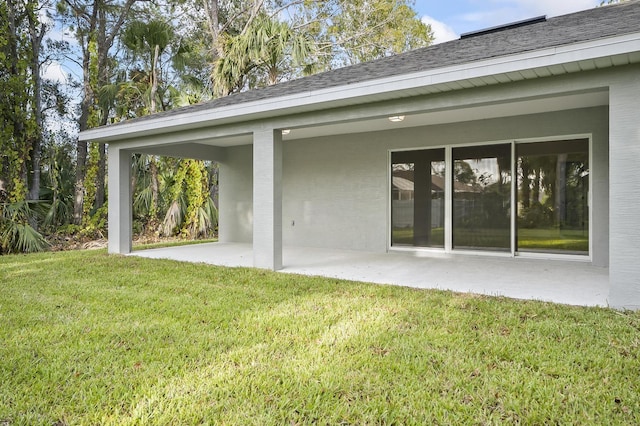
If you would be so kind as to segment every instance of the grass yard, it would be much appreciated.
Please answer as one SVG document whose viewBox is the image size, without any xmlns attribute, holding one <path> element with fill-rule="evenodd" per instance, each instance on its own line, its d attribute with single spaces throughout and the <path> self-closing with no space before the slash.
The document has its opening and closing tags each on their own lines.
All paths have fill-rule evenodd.
<svg viewBox="0 0 640 426">
<path fill-rule="evenodd" d="M 518 244 L 519 248 L 524 250 L 531 249 L 542 249 L 562 251 L 582 252 L 588 255 L 589 247 L 588 232 L 579 230 L 563 230 L 544 228 L 533 228 L 535 229 L 520 228 L 518 231 Z"/>
<path fill-rule="evenodd" d="M 594 308 L 585 308 L 305 277 L 246 269 L 225 268 L 132 257 L 108 256 L 103 250 L 0 257 L 0 425 L 83 425 L 254 424 L 258 425 L 339 424 L 640 424 L 640 314 Z"/>
<path fill-rule="evenodd" d="M 132 249 L 134 251 L 150 249 L 158 248 L 183 246 L 201 244 L 213 242 L 218 242 L 217 238 L 208 238 L 210 239 L 187 240 L 181 239 L 148 243 L 134 243 Z"/>
<path fill-rule="evenodd" d="M 517 232 L 517 246 L 520 251 L 530 251 L 567 252 L 588 254 L 589 246 L 588 233 L 580 230 L 562 230 L 547 228 L 519 228 Z M 502 230 L 498 229 L 486 230 L 459 229 L 454 238 L 454 242 L 457 246 L 466 248 L 481 247 L 510 247 L 510 230 Z M 392 240 L 395 245 L 406 245 L 413 246 L 414 242 L 413 228 L 393 228 L 392 235 Z M 432 233 L 432 246 L 437 247 L 444 247 L 444 228 L 433 228 Z"/>
</svg>

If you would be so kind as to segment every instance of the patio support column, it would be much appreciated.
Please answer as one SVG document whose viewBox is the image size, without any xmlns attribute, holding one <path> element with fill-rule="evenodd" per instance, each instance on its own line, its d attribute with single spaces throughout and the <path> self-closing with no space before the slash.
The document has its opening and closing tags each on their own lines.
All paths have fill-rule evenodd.
<svg viewBox="0 0 640 426">
<path fill-rule="evenodd" d="M 272 129 L 254 131 L 253 140 L 253 258 L 255 267 L 273 270 L 278 270 L 282 268 L 282 136 L 280 130 Z"/>
<path fill-rule="evenodd" d="M 131 152 L 119 149 L 111 144 L 108 149 L 108 228 L 109 232 L 108 239 L 108 253 L 126 254 L 131 252 L 132 244 L 132 212 L 131 181 Z"/>
<path fill-rule="evenodd" d="M 638 226 L 640 215 L 640 187 L 637 174 L 640 156 L 640 122 L 637 117 L 640 106 L 640 75 L 629 73 L 623 83 L 614 84 L 610 87 L 609 124 L 609 139 L 610 161 L 609 174 L 610 196 L 609 213 L 610 217 L 609 234 L 609 272 L 610 286 L 608 302 L 611 307 L 623 309 L 640 309 L 640 235 L 640 226 Z"/>
</svg>

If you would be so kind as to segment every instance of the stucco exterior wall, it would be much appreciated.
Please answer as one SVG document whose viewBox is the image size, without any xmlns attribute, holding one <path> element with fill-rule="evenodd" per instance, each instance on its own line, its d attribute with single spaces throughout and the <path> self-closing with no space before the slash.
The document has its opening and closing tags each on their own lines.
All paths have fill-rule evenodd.
<svg viewBox="0 0 640 426">
<path fill-rule="evenodd" d="M 248 243 L 252 242 L 253 228 L 253 155 L 252 145 L 246 145 L 226 148 L 225 159 L 220 163 L 219 174 L 219 242 L 233 242 Z"/>
<path fill-rule="evenodd" d="M 299 246 L 349 249 L 380 252 L 387 251 L 389 213 L 389 150 L 463 144 L 575 135 L 592 135 L 592 235 L 594 264 L 605 267 L 608 263 L 608 229 L 609 225 L 608 182 L 608 107 L 591 108 L 515 117 L 402 129 L 382 132 L 342 135 L 283 142 L 283 242 L 285 246 Z M 250 146 L 228 148 L 227 158 L 220 170 L 221 241 L 251 242 L 252 154 Z"/>
<path fill-rule="evenodd" d="M 640 186 L 635 175 L 640 155 L 640 125 L 637 106 L 640 98 L 640 73 L 629 73 L 628 79 L 618 81 L 610 87 L 610 117 L 611 122 L 610 145 L 610 210 L 612 219 L 611 223 L 610 278 L 611 285 L 609 297 L 610 306 L 636 310 L 640 309 Z"/>
</svg>

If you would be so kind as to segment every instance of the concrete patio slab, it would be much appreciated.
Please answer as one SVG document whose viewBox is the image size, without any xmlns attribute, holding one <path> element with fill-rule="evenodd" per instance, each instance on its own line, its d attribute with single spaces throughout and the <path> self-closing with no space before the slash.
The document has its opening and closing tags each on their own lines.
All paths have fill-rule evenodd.
<svg viewBox="0 0 640 426">
<path fill-rule="evenodd" d="M 584 262 L 470 255 L 466 254 L 452 254 L 403 252 L 375 253 L 356 251 L 294 247 L 286 247 L 283 251 L 284 268 L 279 272 L 344 279 L 381 284 L 388 284 L 427 289 L 438 289 L 514 298 L 547 301 L 564 304 L 588 306 L 606 306 L 609 287 L 608 269 L 596 267 Z M 169 259 L 225 266 L 253 267 L 252 244 L 218 243 L 207 243 L 194 245 L 136 251 L 131 255 L 152 258 Z"/>
</svg>

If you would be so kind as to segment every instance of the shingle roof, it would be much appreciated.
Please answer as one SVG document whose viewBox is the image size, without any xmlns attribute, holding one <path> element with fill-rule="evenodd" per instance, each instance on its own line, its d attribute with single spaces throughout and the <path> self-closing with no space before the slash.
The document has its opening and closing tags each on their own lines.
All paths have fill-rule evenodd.
<svg viewBox="0 0 640 426">
<path fill-rule="evenodd" d="M 555 47 L 633 33 L 640 31 L 640 1 L 635 0 L 556 17 L 522 26 L 495 31 L 414 50 L 404 53 L 321 73 L 263 88 L 235 94 L 210 101 L 126 121 L 125 123 L 186 113 L 190 111 L 202 111 L 211 110 L 221 107 L 346 85 L 372 80 L 468 63 L 542 49 Z"/>
</svg>

